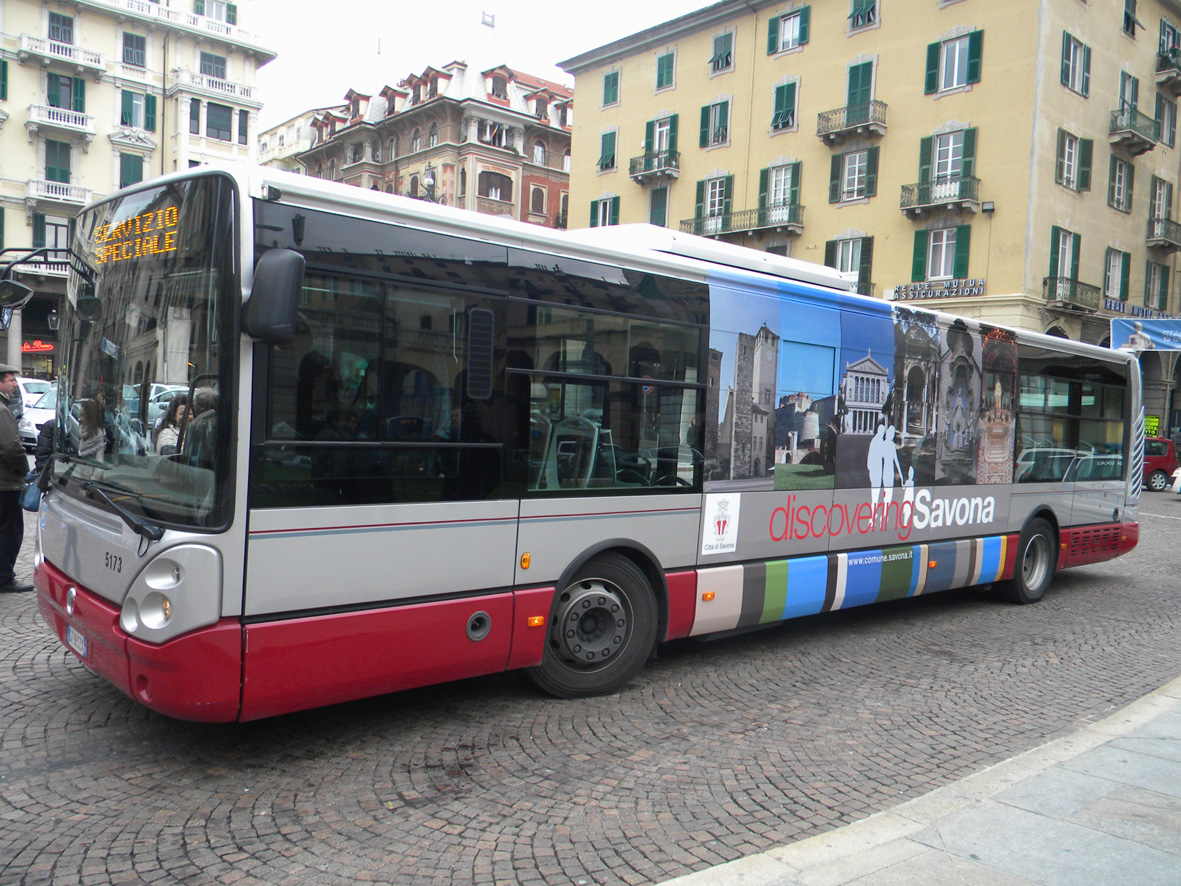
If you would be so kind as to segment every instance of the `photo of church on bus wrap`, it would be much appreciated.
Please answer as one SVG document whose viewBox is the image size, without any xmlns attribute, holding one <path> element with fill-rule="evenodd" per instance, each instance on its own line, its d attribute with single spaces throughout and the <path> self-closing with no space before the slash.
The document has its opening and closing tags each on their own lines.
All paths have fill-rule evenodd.
<svg viewBox="0 0 1181 886">
<path fill-rule="evenodd" d="M 898 305 L 852 302 L 826 304 L 811 293 L 808 298 L 753 299 L 716 285 L 711 286 L 710 378 L 704 451 L 706 501 L 702 556 L 717 561 L 792 556 L 861 547 L 914 544 L 946 538 L 1006 532 L 1014 463 L 1018 345 L 1012 332 L 962 319 L 952 320 Z"/>
</svg>

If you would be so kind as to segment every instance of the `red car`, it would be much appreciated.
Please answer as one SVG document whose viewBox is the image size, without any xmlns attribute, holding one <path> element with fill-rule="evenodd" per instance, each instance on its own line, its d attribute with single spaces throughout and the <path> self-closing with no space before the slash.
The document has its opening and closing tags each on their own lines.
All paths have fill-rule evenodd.
<svg viewBox="0 0 1181 886">
<path fill-rule="evenodd" d="M 1169 485 L 1172 474 L 1179 468 L 1173 441 L 1167 438 L 1155 437 L 1147 437 L 1145 443 L 1145 454 L 1143 478 L 1144 484 L 1153 491 L 1164 491 Z"/>
</svg>

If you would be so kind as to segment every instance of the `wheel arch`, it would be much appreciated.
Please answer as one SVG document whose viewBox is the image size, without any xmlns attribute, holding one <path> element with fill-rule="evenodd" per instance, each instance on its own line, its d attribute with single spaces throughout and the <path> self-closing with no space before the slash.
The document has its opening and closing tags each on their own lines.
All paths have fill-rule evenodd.
<svg viewBox="0 0 1181 886">
<path fill-rule="evenodd" d="M 1049 505 L 1040 505 L 1029 513 L 1017 533 L 1019 537 L 1023 534 L 1030 523 L 1036 519 L 1041 519 L 1048 523 L 1053 531 L 1055 549 L 1054 564 L 1056 570 L 1063 567 L 1061 561 L 1064 554 L 1061 548 L 1062 527 L 1058 516 Z"/>
<path fill-rule="evenodd" d="M 561 574 L 556 585 L 557 593 L 570 586 L 580 569 L 597 556 L 606 553 L 616 553 L 628 558 L 644 573 L 654 593 L 658 616 L 657 637 L 664 637 L 667 630 L 669 611 L 667 582 L 657 556 L 646 546 L 632 539 L 615 538 L 602 540 L 584 550 L 568 564 Z"/>
</svg>

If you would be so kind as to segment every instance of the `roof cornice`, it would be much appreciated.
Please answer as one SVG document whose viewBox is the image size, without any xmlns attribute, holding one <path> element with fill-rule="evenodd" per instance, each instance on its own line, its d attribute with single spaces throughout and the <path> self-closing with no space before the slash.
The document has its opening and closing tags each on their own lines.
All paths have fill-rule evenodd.
<svg viewBox="0 0 1181 886">
<path fill-rule="evenodd" d="M 719 22 L 781 4 L 785 0 L 724 0 L 715 4 L 639 32 L 557 63 L 557 67 L 575 76 L 582 71 L 602 66 L 634 54 L 672 42 L 684 35 L 709 27 Z"/>
</svg>

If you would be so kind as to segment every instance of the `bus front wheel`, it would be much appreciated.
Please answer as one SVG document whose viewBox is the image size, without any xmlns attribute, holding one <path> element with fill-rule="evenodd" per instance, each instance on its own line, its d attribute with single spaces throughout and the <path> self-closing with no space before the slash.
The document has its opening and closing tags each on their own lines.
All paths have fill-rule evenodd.
<svg viewBox="0 0 1181 886">
<path fill-rule="evenodd" d="M 541 664 L 529 670 L 529 677 L 544 691 L 561 698 L 577 698 L 609 693 L 623 686 L 641 669 L 655 644 L 657 629 L 657 608 L 651 585 L 639 567 L 626 557 L 616 553 L 606 553 L 595 557 L 580 570 L 579 577 L 557 595 L 548 632 L 545 653 Z"/>
<path fill-rule="evenodd" d="M 1029 604 L 1039 602 L 1046 593 L 1053 577 L 1057 555 L 1056 532 L 1045 519 L 1037 518 L 1028 523 L 1021 533 L 1013 577 L 1002 588 L 1005 598 L 1018 604 Z"/>
</svg>

